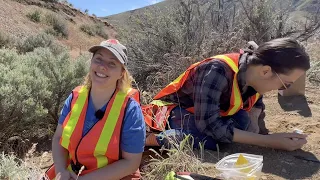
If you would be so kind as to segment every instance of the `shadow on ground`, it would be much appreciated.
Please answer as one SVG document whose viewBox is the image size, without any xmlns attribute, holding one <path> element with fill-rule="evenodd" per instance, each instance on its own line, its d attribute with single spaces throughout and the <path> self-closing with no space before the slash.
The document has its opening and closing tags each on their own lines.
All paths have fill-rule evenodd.
<svg viewBox="0 0 320 180">
<path fill-rule="evenodd" d="M 312 113 L 307 101 L 306 97 L 302 95 L 296 96 L 282 96 L 278 94 L 278 101 L 282 109 L 286 111 L 296 111 L 302 116 L 307 117 L 311 117 L 312 115 Z"/>
</svg>

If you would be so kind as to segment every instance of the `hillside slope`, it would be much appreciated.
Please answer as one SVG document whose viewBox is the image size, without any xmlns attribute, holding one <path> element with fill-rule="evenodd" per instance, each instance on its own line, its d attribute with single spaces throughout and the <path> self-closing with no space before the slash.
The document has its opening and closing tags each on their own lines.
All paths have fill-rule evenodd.
<svg viewBox="0 0 320 180">
<path fill-rule="evenodd" d="M 1 21 L 0 32 L 1 32 L 10 36 L 18 38 L 23 38 L 32 35 L 37 34 L 46 31 L 50 26 L 42 22 L 37 23 L 30 20 L 27 16 L 28 13 L 32 13 L 36 11 L 39 11 L 42 17 L 48 14 L 52 14 L 58 16 L 66 22 L 69 34 L 68 38 L 57 38 L 62 44 L 66 45 L 71 48 L 72 55 L 76 56 L 81 52 L 86 51 L 88 47 L 100 42 L 103 38 L 97 35 L 91 36 L 85 33 L 80 30 L 81 25 L 94 25 L 99 23 L 102 24 L 104 31 L 111 37 L 115 34 L 112 26 L 108 23 L 97 18 L 88 15 L 72 7 L 62 3 L 56 2 L 46 2 L 38 0 L 0 0 L 1 5 L 0 8 L 0 23 Z"/>
<path fill-rule="evenodd" d="M 148 6 L 141 8 L 133 10 L 128 11 L 121 13 L 105 17 L 101 17 L 101 19 L 105 19 L 106 20 L 116 27 L 120 27 L 126 25 L 130 16 L 135 16 L 140 14 L 144 14 L 146 12 L 150 9 L 154 8 L 158 9 L 163 13 L 165 13 L 168 8 L 168 7 L 172 7 L 172 6 L 179 1 L 176 0 L 164 0 L 164 1 Z M 316 11 L 319 4 L 318 0 L 293 0 L 292 3 L 294 11 L 301 11 L 314 12 Z M 200 0 L 203 2 L 207 2 L 209 0 Z M 276 1 L 274 2 L 278 3 L 281 1 Z M 226 3 L 228 3 L 227 0 Z"/>
</svg>

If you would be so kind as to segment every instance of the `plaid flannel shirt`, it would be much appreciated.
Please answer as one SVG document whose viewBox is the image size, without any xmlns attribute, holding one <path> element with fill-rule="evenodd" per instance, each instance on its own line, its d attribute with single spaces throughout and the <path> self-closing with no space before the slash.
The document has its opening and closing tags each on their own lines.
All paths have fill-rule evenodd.
<svg viewBox="0 0 320 180">
<path fill-rule="evenodd" d="M 223 117 L 225 118 L 220 117 L 220 109 L 226 111 L 229 109 L 234 73 L 228 65 L 221 61 L 213 60 L 208 62 L 207 62 L 200 65 L 193 70 L 183 86 L 178 92 L 164 97 L 163 100 L 170 102 L 178 103 L 181 107 L 186 108 L 194 106 L 195 110 L 195 119 L 196 125 L 199 131 L 211 137 L 220 142 L 230 143 L 233 139 L 234 129 L 233 121 L 229 118 Z M 239 71 L 237 77 L 239 86 L 244 103 L 244 107 L 248 105 L 248 98 L 256 93 L 256 92 L 253 88 L 249 87 L 245 89 L 245 76 L 247 61 L 246 54 L 241 56 L 239 63 Z M 264 105 L 261 97 L 256 103 L 254 107 L 264 110 Z"/>
</svg>

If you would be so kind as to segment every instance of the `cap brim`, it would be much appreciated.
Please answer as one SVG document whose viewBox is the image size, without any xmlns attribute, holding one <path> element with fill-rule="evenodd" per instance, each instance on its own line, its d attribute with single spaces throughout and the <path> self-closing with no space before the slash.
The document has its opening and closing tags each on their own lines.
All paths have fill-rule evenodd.
<svg viewBox="0 0 320 180">
<path fill-rule="evenodd" d="M 119 53 L 115 50 L 112 48 L 98 45 L 96 46 L 92 46 L 88 51 L 92 53 L 94 53 L 98 50 L 102 48 L 103 48 L 107 49 L 113 53 L 122 64 L 126 64 L 125 63 L 123 59 Z"/>
</svg>

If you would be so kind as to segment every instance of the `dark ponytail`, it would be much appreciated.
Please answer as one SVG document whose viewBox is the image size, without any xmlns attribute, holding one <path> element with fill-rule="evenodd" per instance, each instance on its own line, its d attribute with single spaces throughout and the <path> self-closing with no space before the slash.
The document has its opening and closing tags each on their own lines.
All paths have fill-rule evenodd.
<svg viewBox="0 0 320 180">
<path fill-rule="evenodd" d="M 249 65 L 267 65 L 271 67 L 273 71 L 278 72 L 276 73 L 286 74 L 295 69 L 299 69 L 307 71 L 310 67 L 310 60 L 308 55 L 305 51 L 304 47 L 295 40 L 290 38 L 278 38 L 280 39 L 275 39 L 264 43 L 260 45 L 257 49 L 251 48 L 248 49 L 244 52 L 247 52 L 249 56 L 247 61 Z"/>
</svg>

